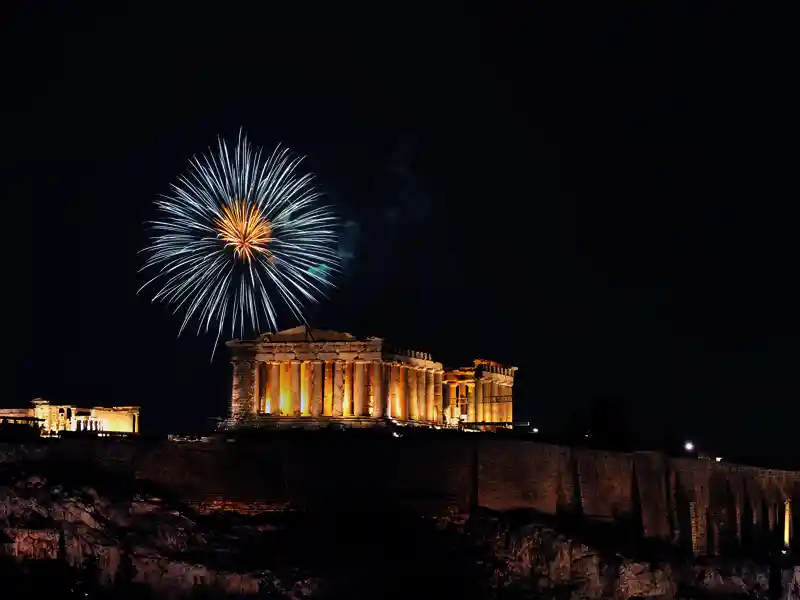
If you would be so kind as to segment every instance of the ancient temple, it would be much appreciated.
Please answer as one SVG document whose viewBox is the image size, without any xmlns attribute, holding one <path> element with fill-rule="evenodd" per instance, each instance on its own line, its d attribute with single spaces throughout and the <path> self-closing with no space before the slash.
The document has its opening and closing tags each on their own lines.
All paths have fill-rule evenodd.
<svg viewBox="0 0 800 600">
<path fill-rule="evenodd" d="M 80 408 L 73 404 L 53 404 L 47 400 L 37 398 L 31 401 L 31 408 L 22 408 L 0 409 L 0 421 L 24 424 L 39 427 L 42 436 L 54 436 L 63 431 L 126 434 L 139 433 L 139 406 L 125 406 Z"/>
<path fill-rule="evenodd" d="M 371 337 L 360 340 L 347 333 L 312 329 L 302 326 L 280 332 L 264 334 L 254 340 L 237 340 L 226 343 L 232 352 L 233 384 L 227 428 L 262 425 L 319 427 L 333 422 L 353 427 L 364 427 L 392 421 L 404 425 L 490 429 L 511 427 L 513 416 L 512 389 L 516 367 L 507 367 L 492 361 L 476 360 L 472 367 L 448 371 L 428 353 L 392 347 L 381 338 Z"/>
</svg>

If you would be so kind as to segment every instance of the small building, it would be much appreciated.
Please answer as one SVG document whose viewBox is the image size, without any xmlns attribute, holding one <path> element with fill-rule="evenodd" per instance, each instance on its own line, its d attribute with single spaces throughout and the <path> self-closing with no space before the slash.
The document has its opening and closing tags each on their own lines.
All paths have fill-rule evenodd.
<svg viewBox="0 0 800 600">
<path fill-rule="evenodd" d="M 69 404 L 57 405 L 40 398 L 36 398 L 31 402 L 32 406 L 26 409 L 15 408 L 9 409 L 0 409 L 0 421 L 20 423 L 27 422 L 40 427 L 43 435 L 55 435 L 63 431 L 89 431 L 115 433 L 139 433 L 139 406 L 102 407 L 82 408 Z"/>
<path fill-rule="evenodd" d="M 225 428 L 256 426 L 300 426 L 317 427 L 332 423 L 353 427 L 367 427 L 390 421 L 403 425 L 491 430 L 510 428 L 513 424 L 512 390 L 516 367 L 509 367 L 493 361 L 476 360 L 472 367 L 448 371 L 427 352 L 398 348 L 377 337 L 359 339 L 348 333 L 313 329 L 302 326 L 274 333 L 264 334 L 253 340 L 236 340 L 226 343 L 231 350 L 234 375 L 228 419 L 224 423 Z"/>
</svg>

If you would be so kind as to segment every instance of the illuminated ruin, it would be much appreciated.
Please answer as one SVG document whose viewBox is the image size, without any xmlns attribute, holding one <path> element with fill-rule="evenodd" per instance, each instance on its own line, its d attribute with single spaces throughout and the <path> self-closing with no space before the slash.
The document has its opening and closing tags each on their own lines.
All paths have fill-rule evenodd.
<svg viewBox="0 0 800 600">
<path fill-rule="evenodd" d="M 232 352 L 233 386 L 226 428 L 246 426 L 319 426 L 336 423 L 357 427 L 371 426 L 390 421 L 405 425 L 492 430 L 512 427 L 513 418 L 512 390 L 516 367 L 508 367 L 492 361 L 476 360 L 472 367 L 446 370 L 427 353 L 391 347 L 383 339 L 374 337 L 360 340 L 347 333 L 311 329 L 302 326 L 272 334 L 264 334 L 253 340 L 237 340 L 226 343 Z"/>
<path fill-rule="evenodd" d="M 139 433 L 139 406 L 99 407 L 81 408 L 71 404 L 56 405 L 37 397 L 31 402 L 32 407 L 24 409 L 0 409 L 0 421 L 29 424 L 40 428 L 43 435 L 55 435 L 63 431 L 73 432 L 124 433 Z"/>
</svg>

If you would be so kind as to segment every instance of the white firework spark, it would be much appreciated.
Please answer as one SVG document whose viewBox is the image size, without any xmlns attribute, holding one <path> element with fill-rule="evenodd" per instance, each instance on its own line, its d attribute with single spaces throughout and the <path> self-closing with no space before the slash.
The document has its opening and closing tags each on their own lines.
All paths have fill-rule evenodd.
<svg viewBox="0 0 800 600">
<path fill-rule="evenodd" d="M 302 309 L 305 302 L 317 302 L 331 284 L 329 272 L 338 270 L 340 263 L 336 252 L 337 220 L 330 208 L 318 202 L 321 195 L 312 185 L 313 175 L 297 173 L 303 157 L 293 157 L 287 149 L 276 148 L 266 160 L 262 161 L 261 149 L 253 149 L 241 132 L 237 144 L 232 153 L 220 137 L 217 152 L 192 158 L 189 169 L 171 187 L 171 194 L 159 198 L 155 203 L 161 218 L 151 223 L 153 234 L 143 269 L 157 268 L 159 272 L 138 291 L 158 280 L 162 286 L 152 301 L 162 301 L 185 313 L 180 333 L 195 316 L 198 321 L 198 333 L 215 329 L 218 340 L 227 324 L 233 337 L 237 329 L 241 338 L 247 329 L 259 333 L 263 320 L 273 331 L 278 329 L 275 299 L 281 298 L 298 320 L 305 322 Z"/>
</svg>

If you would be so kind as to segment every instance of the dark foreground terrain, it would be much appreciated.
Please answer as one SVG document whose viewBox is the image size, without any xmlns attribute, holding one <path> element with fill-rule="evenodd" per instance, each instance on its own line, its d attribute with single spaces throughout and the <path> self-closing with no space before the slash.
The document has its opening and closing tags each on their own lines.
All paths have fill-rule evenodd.
<svg viewBox="0 0 800 600">
<path fill-rule="evenodd" d="M 695 560 L 685 549 L 644 541 L 640 522 L 590 522 L 576 515 L 552 517 L 529 511 L 493 512 L 478 507 L 445 509 L 442 501 L 426 502 L 425 497 L 400 498 L 394 490 L 343 487 L 339 494 L 327 489 L 301 507 L 231 499 L 206 505 L 185 503 L 179 496 L 141 477 L 103 469 L 90 460 L 57 460 L 58 453 L 49 452 L 43 461 L 12 457 L 0 463 L 0 578 L 4 599 L 35 597 L 72 598 L 458 598 L 462 599 L 507 598 L 591 599 L 740 597 L 800 599 L 800 573 L 781 546 L 761 545 L 749 552 L 739 551 L 711 559 Z"/>
</svg>

